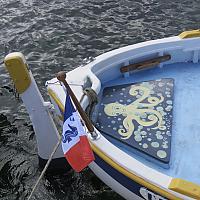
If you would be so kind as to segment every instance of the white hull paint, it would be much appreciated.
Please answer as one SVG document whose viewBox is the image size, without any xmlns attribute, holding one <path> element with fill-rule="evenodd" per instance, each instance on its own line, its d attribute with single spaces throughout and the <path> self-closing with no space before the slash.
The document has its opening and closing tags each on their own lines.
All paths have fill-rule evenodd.
<svg viewBox="0 0 200 200">
<path fill-rule="evenodd" d="M 83 67 L 80 67 L 68 73 L 67 74 L 67 80 L 75 94 L 79 100 L 83 94 L 82 86 L 89 77 L 91 84 L 91 88 L 95 90 L 97 94 L 100 92 L 102 83 L 107 82 L 120 76 L 121 75 L 119 71 L 120 67 L 129 64 L 133 61 L 138 61 L 147 59 L 156 56 L 170 53 L 173 58 L 165 63 L 170 64 L 176 62 L 184 62 L 186 61 L 196 63 L 200 60 L 200 39 L 187 39 L 186 42 L 177 37 L 169 38 L 151 41 L 133 45 L 109 52 L 97 57 L 94 61 Z M 130 175 L 129 179 L 137 184 L 141 186 L 139 190 L 139 195 L 135 194 L 117 181 L 94 162 L 90 164 L 91 170 L 106 184 L 126 199 L 135 200 L 139 200 L 143 199 L 150 200 L 165 200 L 166 198 L 161 196 L 170 195 L 174 197 L 170 199 L 179 199 L 190 200 L 194 198 L 180 194 L 169 189 L 169 185 L 173 178 L 146 165 L 142 162 L 129 155 L 114 145 L 99 133 L 102 136 L 97 140 L 90 140 L 91 144 L 100 152 L 98 156 L 102 154 L 106 157 L 110 159 L 107 164 L 113 167 L 114 165 L 119 166 L 114 170 L 118 170 L 123 176 Z M 58 140 L 58 132 L 49 111 L 48 103 L 45 103 L 30 71 L 31 85 L 27 90 L 20 95 L 25 104 L 33 124 L 36 135 L 38 147 L 38 155 L 43 159 L 48 159 L 54 147 Z M 48 83 L 54 83 L 57 79 L 53 79 L 47 83 L 47 87 L 47 88 L 52 90 L 63 108 L 65 100 L 65 93 L 62 86 Z M 63 158 L 63 153 L 60 147 L 54 156 L 54 158 Z M 51 97 L 59 117 L 62 113 L 55 100 Z M 88 100 L 86 96 L 82 102 L 82 107 L 85 108 L 88 104 Z M 147 186 L 152 187 L 151 191 Z M 133 177 L 136 177 L 137 181 L 135 181 Z M 156 189 L 155 194 L 152 189 Z M 177 58 L 173 57 L 176 53 Z M 162 67 L 161 63 L 158 67 Z M 128 72 L 125 76 L 129 76 Z"/>
<path fill-rule="evenodd" d="M 49 157 L 52 151 L 58 140 L 58 132 L 51 115 L 49 111 L 48 105 L 50 105 L 50 102 L 45 102 L 43 98 L 40 93 L 36 83 L 33 77 L 31 71 L 30 74 L 29 72 L 31 79 L 31 83 L 30 87 L 20 96 L 25 104 L 27 110 L 29 114 L 31 120 L 33 124 L 34 130 L 36 134 L 37 143 L 38 147 L 38 156 L 43 159 L 48 160 Z M 61 146 L 60 146 L 56 152 L 53 158 L 58 158 L 63 157 L 63 154 Z"/>
<path fill-rule="evenodd" d="M 176 62 L 183 62 L 186 60 L 185 56 L 185 52 L 189 52 L 187 59 L 196 62 L 196 51 L 200 51 L 192 48 L 199 43 L 200 46 L 200 39 L 188 39 L 187 42 L 183 42 L 178 36 L 173 37 L 140 43 L 115 50 L 109 52 L 97 57 L 94 61 L 83 67 L 76 68 L 76 69 L 68 73 L 67 74 L 67 79 L 72 89 L 80 101 L 80 99 L 83 93 L 82 86 L 76 86 L 81 83 L 84 86 L 85 79 L 89 75 L 91 83 L 91 88 L 95 90 L 98 94 L 101 87 L 101 83 L 106 82 L 112 79 L 120 76 L 119 68 L 124 65 L 130 64 L 130 61 L 133 60 L 147 59 L 152 56 L 167 54 L 171 54 L 173 58 L 165 63 L 169 64 Z M 168 188 L 169 185 L 173 178 L 165 174 L 159 172 L 145 165 L 127 154 L 120 149 L 115 146 L 102 136 L 99 140 L 95 141 L 91 141 L 93 144 L 103 151 L 103 153 L 114 161 L 120 166 L 129 172 L 143 179 L 147 182 L 174 196 L 173 199 L 182 199 L 187 200 L 194 199 L 189 197 L 173 191 Z M 111 184 L 106 178 L 102 179 L 101 174 L 97 173 L 99 169 L 93 167 L 92 169 L 97 176 L 114 190 L 119 193 L 125 195 L 123 188 L 120 193 L 119 187 L 122 184 Z M 59 100 L 64 104 L 65 98 L 65 93 L 57 86 L 51 84 L 47 87 L 52 89 L 57 95 Z M 87 106 L 88 102 L 87 96 L 85 97 L 82 102 L 83 109 Z M 151 199 L 162 200 L 163 197 L 156 194 Z M 172 55 L 176 53 L 180 54 L 177 61 Z M 56 78 L 48 82 L 55 82 Z M 107 173 L 107 178 L 111 177 Z M 159 67 L 163 67 L 161 63 Z M 125 74 L 125 76 L 129 76 L 129 74 Z M 79 82 L 76 85 L 76 80 Z M 140 186 L 146 188 L 146 187 L 142 185 Z M 57 89 L 60 92 L 56 92 Z M 58 115 L 60 112 L 58 109 Z M 134 195 L 136 194 L 130 192 Z M 197 54 L 200 56 L 200 53 Z M 126 197 L 127 199 L 130 197 Z"/>
</svg>

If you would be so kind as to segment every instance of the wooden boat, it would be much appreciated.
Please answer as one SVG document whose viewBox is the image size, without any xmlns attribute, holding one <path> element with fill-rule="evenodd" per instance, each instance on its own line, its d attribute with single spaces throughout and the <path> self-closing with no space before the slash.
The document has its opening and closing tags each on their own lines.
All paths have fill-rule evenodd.
<svg viewBox="0 0 200 200">
<path fill-rule="evenodd" d="M 199 157 L 200 143 L 199 125 L 200 119 L 200 106 L 199 102 L 200 94 L 200 30 L 184 32 L 178 36 L 140 43 L 114 50 L 99 56 L 86 65 L 66 73 L 68 83 L 84 109 L 91 109 L 90 116 L 98 136 L 95 140 L 88 133 L 88 138 L 95 155 L 95 161 L 88 166 L 106 184 L 126 199 L 137 200 L 144 199 L 148 200 L 181 199 L 200 199 L 200 161 Z M 26 61 L 21 53 L 11 53 L 5 59 L 5 64 L 26 106 L 35 129 L 38 147 L 38 154 L 41 167 L 46 162 L 57 140 L 58 131 L 51 116 L 52 111 L 55 119 L 62 127 L 62 119 L 66 95 L 65 90 L 59 81 L 55 78 L 46 82 L 47 89 L 52 102 L 45 102 L 40 94 L 31 72 L 27 70 Z M 66 165 L 61 148 L 58 149 L 51 164 L 50 169 L 57 169 Z M 92 108 L 94 102 L 90 100 L 96 92 L 99 102 Z M 92 91 L 92 95 L 83 95 L 89 91 Z"/>
</svg>

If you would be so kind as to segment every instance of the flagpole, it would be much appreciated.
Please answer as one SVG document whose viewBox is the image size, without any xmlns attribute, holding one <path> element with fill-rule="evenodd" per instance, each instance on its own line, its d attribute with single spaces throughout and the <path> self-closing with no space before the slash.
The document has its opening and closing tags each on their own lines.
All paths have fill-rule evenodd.
<svg viewBox="0 0 200 200">
<path fill-rule="evenodd" d="M 92 139 L 97 139 L 98 135 L 95 130 L 92 123 L 87 115 L 81 106 L 75 95 L 69 85 L 66 80 L 66 73 L 63 71 L 59 71 L 57 75 L 57 79 L 63 83 L 72 100 L 76 107 L 82 119 L 83 119 L 88 130 L 91 135 Z"/>
</svg>

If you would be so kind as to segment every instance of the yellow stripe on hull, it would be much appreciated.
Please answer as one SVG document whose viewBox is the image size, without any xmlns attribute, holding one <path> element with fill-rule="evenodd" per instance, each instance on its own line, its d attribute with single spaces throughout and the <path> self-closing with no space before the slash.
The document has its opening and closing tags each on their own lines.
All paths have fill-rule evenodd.
<svg viewBox="0 0 200 200">
<path fill-rule="evenodd" d="M 200 186 L 191 182 L 186 181 L 178 178 L 174 178 L 173 180 L 172 178 L 171 184 L 170 182 L 169 189 L 170 189 L 177 192 L 193 198 L 199 200 L 200 200 Z"/>
<path fill-rule="evenodd" d="M 196 30 L 182 32 L 180 35 L 179 33 L 179 36 L 182 40 L 183 39 L 191 38 L 200 37 L 200 29 Z"/>
<path fill-rule="evenodd" d="M 175 196 L 153 184 L 146 181 L 140 177 L 137 176 L 128 171 L 124 168 L 119 165 L 119 164 L 115 162 L 103 152 L 90 141 L 91 146 L 93 151 L 102 159 L 115 169 L 132 180 L 148 188 L 153 191 L 154 191 L 162 196 L 172 200 L 180 200 L 182 199 Z M 48 92 L 49 94 L 57 104 L 62 111 L 64 112 L 64 107 L 63 105 L 55 93 L 50 89 L 48 89 Z"/>
</svg>

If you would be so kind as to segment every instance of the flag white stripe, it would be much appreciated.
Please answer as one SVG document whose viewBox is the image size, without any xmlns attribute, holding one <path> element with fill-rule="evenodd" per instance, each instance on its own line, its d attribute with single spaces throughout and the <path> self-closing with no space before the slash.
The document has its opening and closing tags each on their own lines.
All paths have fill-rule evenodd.
<svg viewBox="0 0 200 200">
<path fill-rule="evenodd" d="M 77 125 L 79 136 L 81 136 L 86 135 L 83 125 L 79 116 L 79 114 L 77 110 L 74 114 L 76 114 L 74 116 L 78 126 Z"/>
<path fill-rule="evenodd" d="M 77 111 L 75 112 L 73 112 L 71 116 L 64 122 L 63 127 L 63 134 L 62 132 L 63 138 L 62 143 L 62 147 L 64 154 L 69 151 L 72 147 L 80 141 L 80 136 L 85 135 L 82 123 L 81 123 L 79 115 Z M 70 128 L 71 127 L 72 127 L 76 129 L 75 131 Z"/>
</svg>

